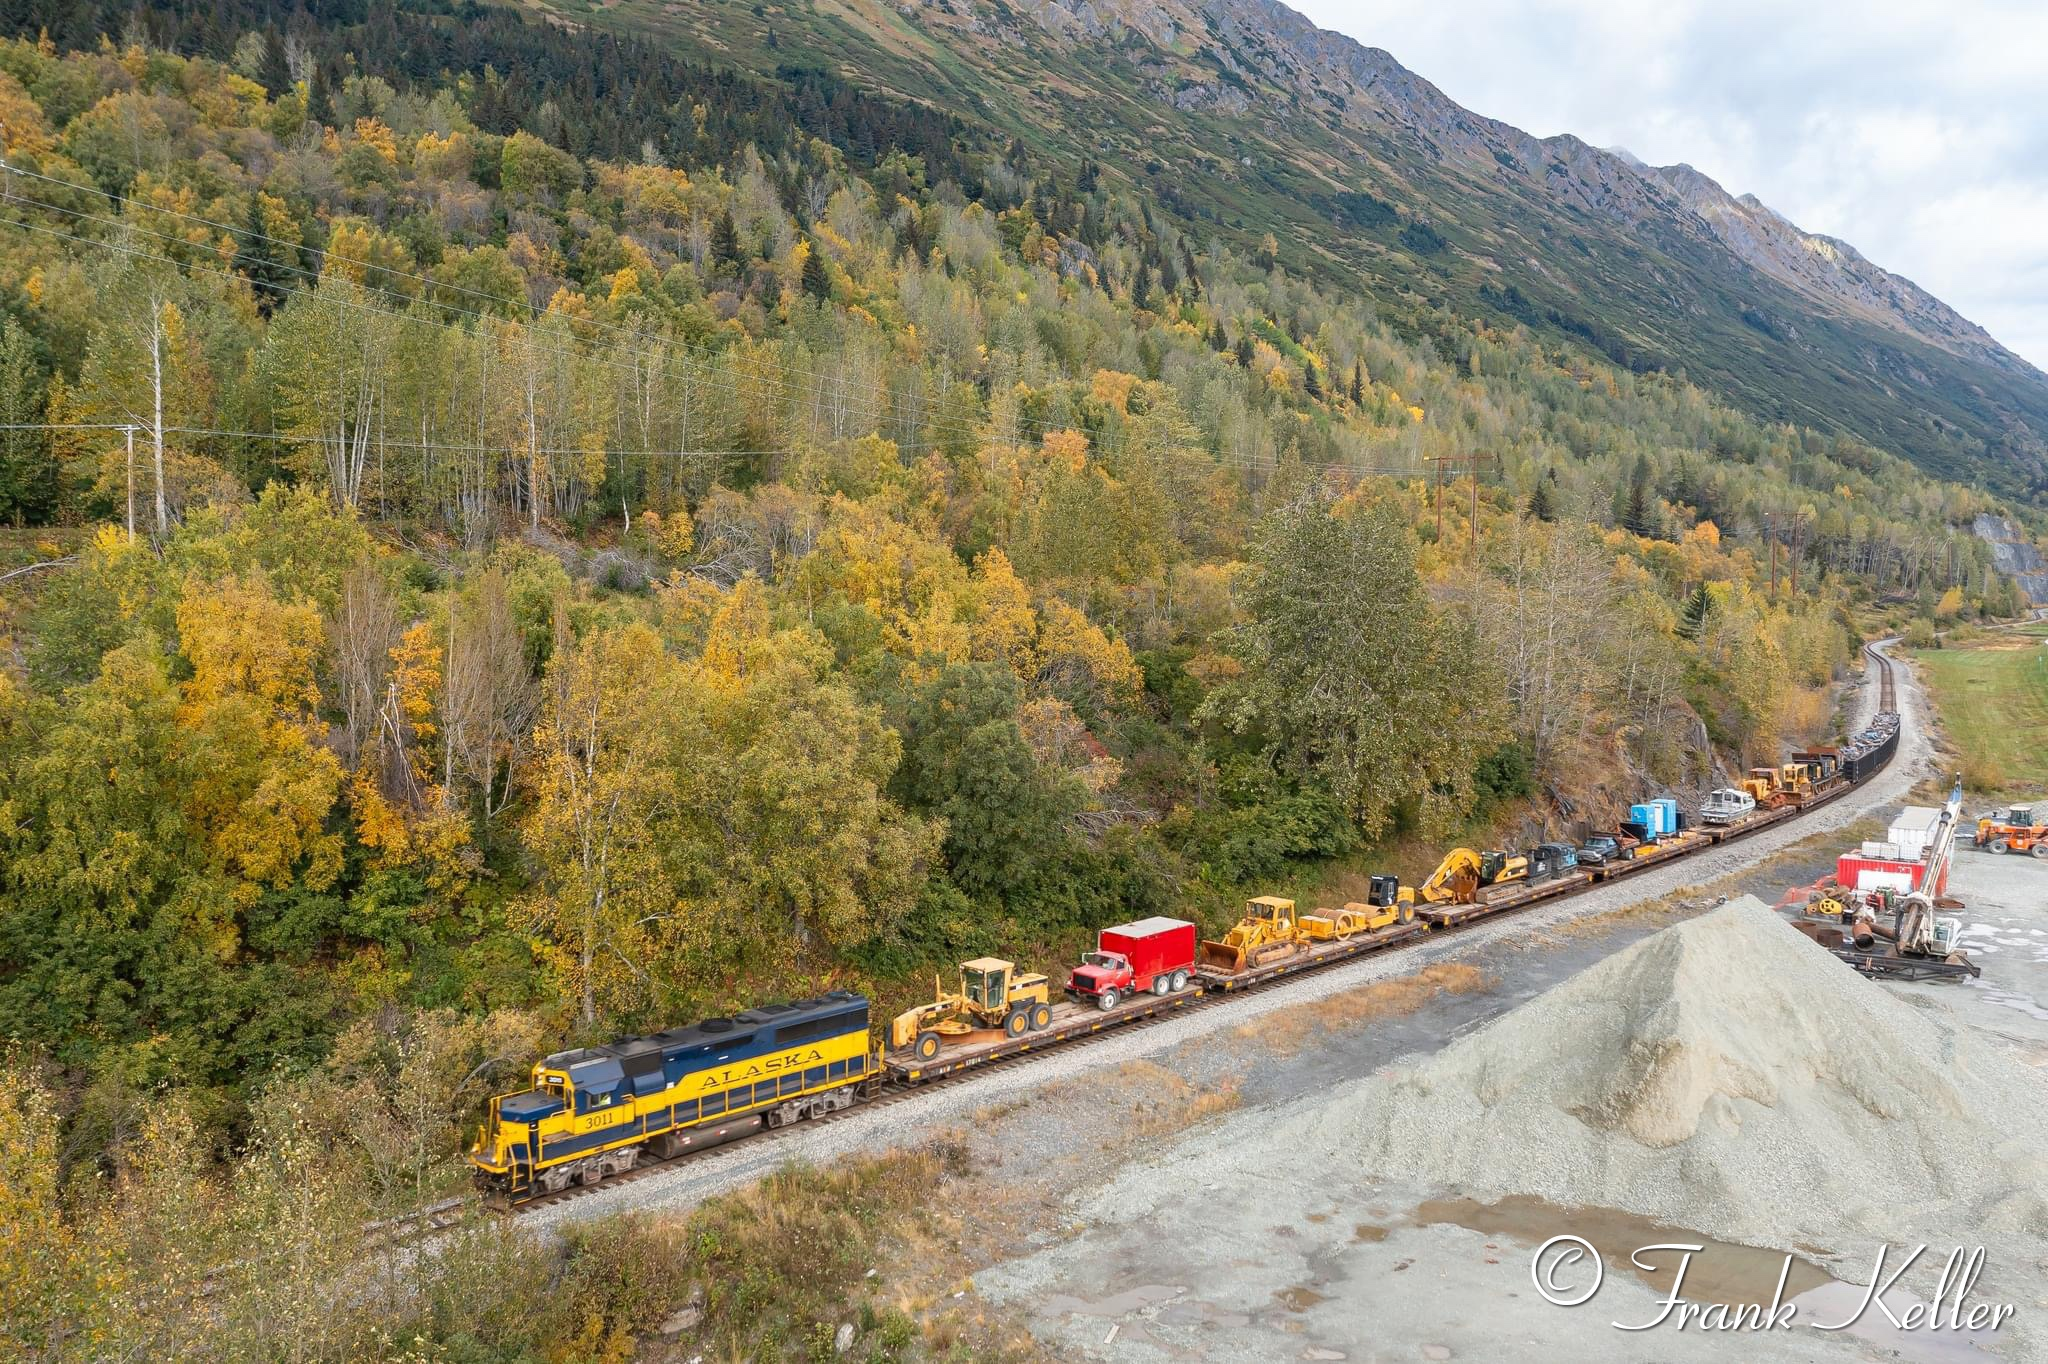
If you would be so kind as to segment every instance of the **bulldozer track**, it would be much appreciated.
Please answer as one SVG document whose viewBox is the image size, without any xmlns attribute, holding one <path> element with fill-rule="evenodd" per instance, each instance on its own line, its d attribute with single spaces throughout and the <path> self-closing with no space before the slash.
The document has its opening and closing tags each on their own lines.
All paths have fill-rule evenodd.
<svg viewBox="0 0 2048 1364">
<path fill-rule="evenodd" d="M 663 1159 L 644 1157 L 634 1168 L 592 1183 L 534 1195 L 511 1204 L 472 1197 L 444 1201 L 411 1216 L 378 1224 L 387 1239 L 408 1239 L 450 1226 L 480 1204 L 498 1211 L 519 1214 L 602 1193 L 620 1185 L 677 1171 L 721 1146 L 712 1146 Z M 989 1059 L 974 1066 L 909 1082 L 884 1077 L 871 1097 L 840 1110 L 738 1139 L 769 1152 L 786 1137 L 914 1099 L 937 1086 L 1025 1065 L 1046 1054 L 1046 1047 Z M 1114 1026 L 1075 1035 L 1053 1044 L 1063 1055 L 1110 1037 L 1123 1037 L 1192 1012 L 1226 1005 L 1235 993 L 1205 989 L 1179 1008 L 1131 1018 Z M 1434 929 L 1409 942 L 1392 944 L 1384 950 L 1392 954 L 1425 939 L 1451 934 L 1543 904 L 1550 904 L 1610 883 L 1600 881 L 1572 891 L 1506 905 Z M 1864 650 L 1877 670 L 1879 689 L 1878 710 L 1896 712 L 1895 665 L 1875 643 Z M 1874 772 L 1852 782 L 1843 783 L 1803 803 L 1787 825 L 1836 800 L 1867 781 Z M 1259 983 L 1260 992 L 1280 989 L 1327 966 L 1359 958 L 1344 955 Z M 1668 860 L 1676 862 L 1691 853 L 1747 837 L 1776 824 L 1760 823 L 1747 829 L 1733 830 L 1714 844 L 1703 843 Z"/>
</svg>

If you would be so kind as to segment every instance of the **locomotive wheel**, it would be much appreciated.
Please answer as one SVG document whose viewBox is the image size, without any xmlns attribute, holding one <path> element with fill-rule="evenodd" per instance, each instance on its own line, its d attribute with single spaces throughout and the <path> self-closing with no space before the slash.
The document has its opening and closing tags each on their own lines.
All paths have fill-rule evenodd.
<svg viewBox="0 0 2048 1364">
<path fill-rule="evenodd" d="M 1032 1030 L 1043 1030 L 1051 1025 L 1052 1017 L 1052 1009 L 1050 1003 L 1040 1002 L 1032 1006 L 1030 1012 L 1030 1022 Z"/>
<path fill-rule="evenodd" d="M 1028 1030 L 1030 1021 L 1029 1011 L 1024 1008 L 1019 1008 L 1006 1015 L 1003 1026 L 1006 1034 L 1012 1037 L 1020 1036 Z"/>
<path fill-rule="evenodd" d="M 919 1034 L 915 1040 L 913 1048 L 917 1058 L 929 1062 L 938 1055 L 941 1045 L 940 1035 L 934 1031 L 926 1031 Z"/>
<path fill-rule="evenodd" d="M 581 1186 L 588 1187 L 595 1185 L 603 1178 L 604 1171 L 602 1165 L 593 1163 L 584 1166 L 577 1174 L 576 1179 Z"/>
</svg>

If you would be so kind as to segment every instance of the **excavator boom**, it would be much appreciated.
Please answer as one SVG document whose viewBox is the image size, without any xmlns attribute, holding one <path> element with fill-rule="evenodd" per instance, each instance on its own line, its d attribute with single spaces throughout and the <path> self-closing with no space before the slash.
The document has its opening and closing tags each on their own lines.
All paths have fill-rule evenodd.
<svg viewBox="0 0 2048 1364">
<path fill-rule="evenodd" d="M 1478 853 L 1469 848 L 1457 847 L 1449 851 L 1429 878 L 1416 890 L 1417 899 L 1428 904 L 1473 903 L 1479 890 L 1482 859 Z"/>
</svg>

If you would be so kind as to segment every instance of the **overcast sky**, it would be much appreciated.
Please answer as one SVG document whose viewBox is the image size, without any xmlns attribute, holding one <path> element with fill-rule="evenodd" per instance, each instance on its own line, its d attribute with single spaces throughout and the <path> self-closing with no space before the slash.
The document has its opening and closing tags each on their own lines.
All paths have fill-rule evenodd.
<svg viewBox="0 0 2048 1364">
<path fill-rule="evenodd" d="M 2048 370 L 2048 3 L 1984 0 L 1477 0 L 1419 5 L 1410 0 L 1289 0 L 1318 23 L 1385 50 L 1466 107 L 1542 136 L 1571 132 L 1598 146 L 1622 146 L 1651 164 L 1689 163 L 1736 194 L 1751 193 L 1808 231 L 1845 239 L 1878 265 L 1915 281 L 2035 364 Z"/>
</svg>

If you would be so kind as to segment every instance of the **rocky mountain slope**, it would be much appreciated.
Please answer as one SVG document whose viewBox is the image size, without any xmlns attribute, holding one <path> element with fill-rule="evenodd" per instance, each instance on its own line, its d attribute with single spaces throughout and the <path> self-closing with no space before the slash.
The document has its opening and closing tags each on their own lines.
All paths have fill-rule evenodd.
<svg viewBox="0 0 2048 1364">
<path fill-rule="evenodd" d="M 1243 252 L 1272 231 L 1288 268 L 1359 287 L 1397 326 L 1446 308 L 1568 339 L 1635 369 L 1681 372 L 1761 416 L 1849 434 L 1910 456 L 1932 472 L 2048 499 L 2048 378 L 1921 289 L 1871 263 L 1846 244 L 1805 233 L 1755 200 L 1736 198 L 1688 167 L 1651 168 L 1569 136 L 1542 139 L 1460 107 L 1385 51 L 1323 29 L 1275 0 L 807 0 L 748 5 L 725 0 L 552 0 L 557 21 L 638 31 L 702 59 L 770 73 L 817 65 L 993 128 L 1060 164 L 1098 160 L 1108 184 L 1123 184 Z"/>
</svg>

